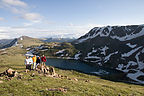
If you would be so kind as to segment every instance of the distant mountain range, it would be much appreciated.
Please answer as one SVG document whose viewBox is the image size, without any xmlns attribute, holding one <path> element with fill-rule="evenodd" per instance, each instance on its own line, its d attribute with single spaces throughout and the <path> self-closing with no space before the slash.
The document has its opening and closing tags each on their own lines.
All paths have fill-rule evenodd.
<svg viewBox="0 0 144 96">
<path fill-rule="evenodd" d="M 71 42 L 77 39 L 73 38 L 45 38 L 40 40 L 43 40 L 41 41 L 48 42 Z"/>
<path fill-rule="evenodd" d="M 144 25 L 130 25 L 128 26 L 112 26 L 100 27 L 96 27 L 92 29 L 86 34 L 73 42 L 73 44 L 79 51 L 80 52 L 75 55 L 75 59 L 79 59 L 82 60 L 86 62 L 91 62 L 97 65 L 98 65 L 115 69 L 125 72 L 129 78 L 135 81 L 137 81 L 141 83 L 144 83 Z"/>
</svg>

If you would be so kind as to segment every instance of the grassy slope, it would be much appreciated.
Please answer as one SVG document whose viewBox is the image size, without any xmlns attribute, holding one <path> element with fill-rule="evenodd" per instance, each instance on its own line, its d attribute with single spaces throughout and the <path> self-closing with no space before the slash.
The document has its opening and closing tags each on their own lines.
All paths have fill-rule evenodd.
<svg viewBox="0 0 144 96">
<path fill-rule="evenodd" d="M 13 48 L 9 48 L 5 51 L 9 53 L 8 54 L 0 55 L 0 72 L 3 72 L 5 69 L 10 68 L 16 69 L 19 72 L 24 75 L 22 75 L 22 79 L 13 78 L 12 80 L 8 81 L 2 79 L 3 82 L 4 80 L 4 83 L 0 83 L 0 96 L 119 96 L 117 95 L 124 96 L 144 96 L 144 87 L 139 85 L 129 84 L 117 82 L 114 82 L 102 79 L 96 76 L 93 76 L 81 73 L 74 71 L 70 70 L 72 71 L 57 69 L 56 67 L 56 73 L 66 76 L 67 76 L 70 78 L 76 78 L 79 80 L 77 81 L 65 79 L 55 78 L 42 76 L 38 75 L 38 73 L 33 71 L 29 72 L 30 73 L 21 72 L 25 70 L 24 62 L 24 58 L 23 54 L 25 53 L 25 50 L 18 47 L 11 47 Z M 65 93 L 57 91 L 50 91 L 46 90 L 49 88 L 67 88 L 67 93 Z M 33 73 L 37 74 L 34 77 L 29 76 Z M 90 82 L 85 82 L 85 80 L 90 80 Z"/>
</svg>

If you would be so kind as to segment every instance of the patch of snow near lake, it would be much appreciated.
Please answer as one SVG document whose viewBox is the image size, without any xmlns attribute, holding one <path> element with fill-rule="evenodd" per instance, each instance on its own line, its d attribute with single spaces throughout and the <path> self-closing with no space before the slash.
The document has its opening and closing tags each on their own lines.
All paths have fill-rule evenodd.
<svg viewBox="0 0 144 96">
<path fill-rule="evenodd" d="M 124 65 L 125 64 L 119 64 L 117 68 L 115 69 L 125 72 L 127 72 L 131 69 L 127 69 L 131 66 L 133 66 L 137 65 L 137 63 L 133 61 L 129 61 L 128 64 Z M 136 71 L 138 70 L 134 69 L 132 69 Z"/>
<path fill-rule="evenodd" d="M 42 51 L 47 51 L 49 49 L 42 49 L 44 50 L 39 50 Z"/>
<path fill-rule="evenodd" d="M 127 78 L 128 77 L 133 80 L 138 82 L 139 83 L 144 84 L 144 81 L 143 80 L 139 80 L 138 77 L 140 76 L 144 76 L 144 72 L 140 71 L 143 69 L 144 69 L 144 61 L 140 61 L 139 56 L 142 52 L 143 54 L 143 51 L 144 49 L 143 49 L 135 55 L 136 61 L 137 62 L 131 61 L 129 61 L 127 65 L 121 64 L 120 63 L 116 69 L 118 70 L 122 70 L 120 71 L 126 72 L 127 74 Z M 138 67 L 133 69 L 128 69 L 130 65 L 131 66 L 136 66 L 134 65 L 138 65 Z M 128 71 L 130 70 L 132 70 L 137 71 L 135 73 L 127 73 Z"/>
<path fill-rule="evenodd" d="M 142 84 L 144 84 L 144 81 L 137 79 L 137 77 L 142 76 L 144 76 L 144 73 L 142 71 L 138 71 L 135 73 L 128 73 L 127 76 L 128 77 L 131 79 L 136 81 Z"/>
<path fill-rule="evenodd" d="M 138 65 L 138 68 L 139 70 L 144 69 L 144 62 L 140 61 L 138 55 L 139 57 L 140 53 L 141 52 L 137 53 L 135 57 L 137 61 Z"/>
<path fill-rule="evenodd" d="M 131 48 L 135 48 L 137 45 L 138 44 L 133 45 L 130 43 L 125 44 Z"/>
<path fill-rule="evenodd" d="M 95 56 L 89 56 L 92 54 L 96 52 L 97 52 L 97 50 L 93 48 L 91 53 L 90 51 L 87 55 L 87 57 L 85 57 L 85 61 L 87 59 L 98 59 L 94 61 L 91 60 L 90 62 L 95 63 L 101 61 L 101 57 Z"/>
<path fill-rule="evenodd" d="M 81 58 L 79 57 L 81 54 L 79 51 L 78 54 L 77 53 L 74 57 L 75 60 L 77 60 Z"/>
<path fill-rule="evenodd" d="M 118 51 L 115 52 L 110 54 L 104 58 L 104 62 L 105 64 L 108 60 L 109 62 L 110 57 L 115 54 L 118 54 Z"/>
<path fill-rule="evenodd" d="M 62 50 L 58 50 L 60 51 L 56 52 L 56 54 L 60 54 L 64 52 L 66 50 L 64 49 Z"/>
<path fill-rule="evenodd" d="M 26 49 L 27 51 L 31 49 L 32 48 L 28 48 Z"/>
<path fill-rule="evenodd" d="M 97 72 L 90 72 L 98 75 L 106 75 L 110 73 L 104 70 L 100 70 Z"/>
<path fill-rule="evenodd" d="M 29 51 L 24 55 L 27 56 L 33 56 L 33 53 L 31 53 L 35 50 L 33 49 Z"/>
<path fill-rule="evenodd" d="M 132 55 L 134 53 L 141 48 L 143 47 L 141 46 L 139 47 L 134 49 L 127 53 L 122 54 L 121 56 L 124 57 L 128 57 Z"/>
<path fill-rule="evenodd" d="M 101 52 L 102 50 L 101 54 L 106 55 L 106 50 L 109 49 L 106 45 L 105 48 L 104 46 L 101 50 L 100 48 Z"/>
<path fill-rule="evenodd" d="M 87 58 L 86 56 L 85 59 L 92 58 L 99 58 L 96 56 L 90 56 L 91 54 L 97 52 L 97 50 L 93 49 L 92 50 L 92 51 L 87 54 Z"/>
</svg>

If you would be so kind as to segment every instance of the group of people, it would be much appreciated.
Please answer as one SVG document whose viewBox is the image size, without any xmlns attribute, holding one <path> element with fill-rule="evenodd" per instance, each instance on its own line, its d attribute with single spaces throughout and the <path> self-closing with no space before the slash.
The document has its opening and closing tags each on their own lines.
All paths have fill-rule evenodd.
<svg viewBox="0 0 144 96">
<path fill-rule="evenodd" d="M 34 55 L 33 57 L 29 56 L 30 57 L 26 57 L 25 61 L 26 69 L 31 70 L 31 66 L 33 65 L 33 70 L 35 70 L 37 66 L 41 64 L 45 66 L 46 58 L 44 55 L 42 57 Z"/>
</svg>

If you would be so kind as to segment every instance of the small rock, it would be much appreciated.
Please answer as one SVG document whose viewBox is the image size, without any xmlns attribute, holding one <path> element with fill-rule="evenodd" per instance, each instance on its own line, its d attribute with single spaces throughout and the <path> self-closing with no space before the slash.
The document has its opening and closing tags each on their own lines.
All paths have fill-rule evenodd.
<svg viewBox="0 0 144 96">
<path fill-rule="evenodd" d="M 31 77 L 34 77 L 35 75 L 35 73 L 33 73 L 32 72 Z"/>
<path fill-rule="evenodd" d="M 55 75 L 55 70 L 52 66 L 51 68 L 50 66 L 49 71 L 51 75 Z"/>
<path fill-rule="evenodd" d="M 85 82 L 89 82 L 89 80 L 85 80 Z"/>
<path fill-rule="evenodd" d="M 0 84 L 4 82 L 2 81 L 0 81 Z"/>
<path fill-rule="evenodd" d="M 25 72 L 28 73 L 29 71 L 27 68 Z"/>
<path fill-rule="evenodd" d="M 63 76 L 67 79 L 68 79 L 68 76 Z"/>
<path fill-rule="evenodd" d="M 67 89 L 62 88 L 58 88 L 59 91 L 66 93 L 67 91 Z"/>
<path fill-rule="evenodd" d="M 59 79 L 61 76 L 59 73 L 58 75 Z"/>
<path fill-rule="evenodd" d="M 78 81 L 78 79 L 77 78 L 73 78 L 74 81 Z"/>
</svg>

